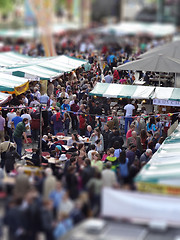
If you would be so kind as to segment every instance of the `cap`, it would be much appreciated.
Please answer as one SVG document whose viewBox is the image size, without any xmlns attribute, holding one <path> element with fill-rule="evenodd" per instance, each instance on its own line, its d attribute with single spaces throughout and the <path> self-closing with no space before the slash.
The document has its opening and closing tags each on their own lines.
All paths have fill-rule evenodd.
<svg viewBox="0 0 180 240">
<path fill-rule="evenodd" d="M 56 148 L 61 151 L 62 147 L 60 145 L 56 145 Z"/>
</svg>

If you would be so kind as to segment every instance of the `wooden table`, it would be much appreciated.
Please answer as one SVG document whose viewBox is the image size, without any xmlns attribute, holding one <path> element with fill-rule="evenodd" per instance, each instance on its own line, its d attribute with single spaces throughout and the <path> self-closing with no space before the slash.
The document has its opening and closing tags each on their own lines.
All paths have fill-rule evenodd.
<svg viewBox="0 0 180 240">
<path fill-rule="evenodd" d="M 52 136 L 53 140 L 55 138 L 57 138 L 58 140 L 67 141 L 73 137 L 67 136 Z"/>
<path fill-rule="evenodd" d="M 63 168 L 66 161 L 59 161 L 59 159 L 52 157 L 48 158 L 47 157 L 48 163 L 52 164 L 56 164 L 55 165 Z"/>
<path fill-rule="evenodd" d="M 55 138 L 57 138 L 58 140 L 67 141 L 71 139 L 73 138 L 69 136 L 52 136 L 53 140 Z M 80 136 L 79 137 L 79 141 L 83 143 L 88 143 L 88 144 L 92 142 L 90 141 L 89 138 L 86 137 L 84 138 Z"/>
<path fill-rule="evenodd" d="M 91 141 L 90 141 L 88 137 L 83 138 L 83 136 L 82 138 L 80 135 L 79 140 L 83 143 L 91 144 L 93 142 Z"/>
</svg>

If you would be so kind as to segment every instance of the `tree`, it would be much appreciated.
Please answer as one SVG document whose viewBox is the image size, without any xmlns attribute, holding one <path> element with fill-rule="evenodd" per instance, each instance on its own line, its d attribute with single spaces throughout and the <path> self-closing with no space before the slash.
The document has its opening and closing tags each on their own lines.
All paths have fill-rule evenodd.
<svg viewBox="0 0 180 240">
<path fill-rule="evenodd" d="M 14 4 L 15 4 L 13 0 L 0 0 L 0 12 L 5 13 L 9 13 L 7 12 L 12 11 Z"/>
</svg>

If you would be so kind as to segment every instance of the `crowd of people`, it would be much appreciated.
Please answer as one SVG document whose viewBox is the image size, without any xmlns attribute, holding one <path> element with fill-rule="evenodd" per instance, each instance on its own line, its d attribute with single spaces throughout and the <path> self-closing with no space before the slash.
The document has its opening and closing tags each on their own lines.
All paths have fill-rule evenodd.
<svg viewBox="0 0 180 240">
<path fill-rule="evenodd" d="M 149 160 L 162 143 L 166 135 L 165 129 L 159 117 L 154 117 L 153 113 L 145 118 L 143 109 L 138 112 L 137 105 L 125 100 L 119 108 L 124 112 L 124 126 L 121 125 L 116 110 L 112 108 L 110 99 L 102 98 L 95 98 L 87 95 L 99 81 L 110 83 L 115 82 L 123 83 L 122 78 L 133 83 L 133 74 L 126 72 L 119 72 L 112 69 L 120 62 L 126 62 L 133 52 L 130 45 L 120 51 L 103 45 L 100 56 L 91 50 L 95 50 L 93 45 L 89 43 L 80 46 L 80 56 L 89 60 L 82 67 L 70 73 L 66 73 L 62 77 L 52 81 L 48 81 L 47 93 L 41 94 L 41 86 L 39 82 L 32 82 L 28 91 L 18 96 L 14 94 L 11 100 L 3 107 L 0 113 L 0 151 L 1 155 L 0 184 L 1 190 L 7 192 L 6 208 L 4 222 L 9 228 L 9 239 L 17 239 L 36 240 L 39 232 L 43 232 L 48 240 L 58 239 L 65 234 L 78 223 L 87 218 L 100 216 L 101 196 L 101 189 L 105 187 L 136 189 L 133 179 L 141 169 Z M 35 167 L 39 168 L 38 174 L 30 173 L 26 174 L 20 157 L 24 154 L 23 143 L 28 144 L 31 138 L 33 146 L 31 159 L 26 159 Z M 39 148 L 42 144 L 42 152 L 47 152 L 53 157 L 58 160 L 56 164 L 49 163 L 47 158 L 40 155 Z M 6 175 L 15 179 L 14 185 L 6 185 L 2 183 Z M 73 46 L 67 40 L 66 44 L 61 42 L 65 49 L 73 52 Z M 58 139 L 57 135 L 72 136 L 66 142 Z M 42 126 L 43 137 L 40 144 L 40 126 Z M 39 113 L 42 107 L 42 119 Z M 64 146 L 68 145 L 68 151 Z M 85 143 L 84 138 L 88 139 Z"/>
</svg>

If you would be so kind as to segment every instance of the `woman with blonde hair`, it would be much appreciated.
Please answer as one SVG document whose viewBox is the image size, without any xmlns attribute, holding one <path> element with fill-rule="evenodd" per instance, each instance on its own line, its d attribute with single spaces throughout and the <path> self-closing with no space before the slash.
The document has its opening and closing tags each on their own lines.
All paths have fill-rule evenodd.
<svg viewBox="0 0 180 240">
<path fill-rule="evenodd" d="M 101 155 L 98 153 L 93 154 L 92 152 L 92 158 L 93 160 L 91 162 L 91 166 L 96 168 L 101 172 L 103 169 L 103 162 L 101 160 Z"/>
<path fill-rule="evenodd" d="M 98 139 L 101 141 L 102 145 L 102 153 L 104 150 L 104 145 L 103 134 L 102 136 L 101 132 L 99 128 L 94 129 L 94 132 L 91 134 L 90 141 L 92 141 L 92 144 L 95 144 Z"/>
</svg>

